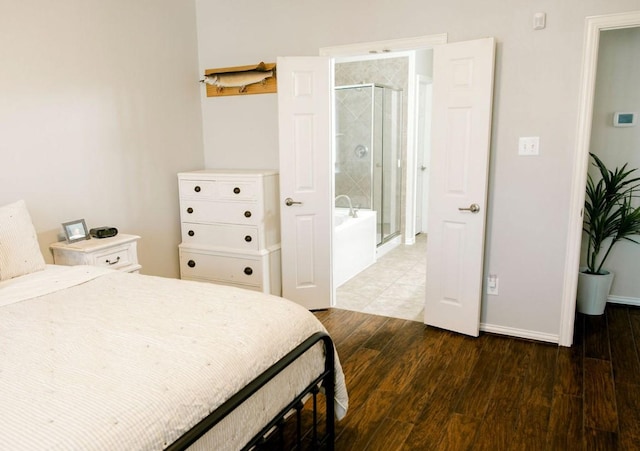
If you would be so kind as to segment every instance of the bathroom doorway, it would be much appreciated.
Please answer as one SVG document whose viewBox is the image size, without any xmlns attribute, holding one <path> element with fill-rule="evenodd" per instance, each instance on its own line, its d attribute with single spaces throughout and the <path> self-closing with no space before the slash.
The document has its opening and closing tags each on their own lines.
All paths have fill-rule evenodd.
<svg viewBox="0 0 640 451">
<path fill-rule="evenodd" d="M 424 302 L 426 239 L 416 221 L 417 216 L 426 217 L 426 197 L 421 196 L 424 185 L 420 182 L 429 174 L 415 165 L 422 166 L 424 151 L 422 146 L 429 143 L 427 120 L 431 105 L 417 97 L 423 92 L 418 85 L 420 80 L 432 78 L 432 50 L 424 49 L 364 55 L 336 59 L 334 68 L 335 82 L 335 123 L 336 131 L 334 183 L 338 215 L 343 217 L 350 201 L 356 211 L 371 210 L 376 213 L 375 242 L 369 242 L 375 249 L 373 258 L 364 262 L 354 256 L 372 255 L 365 250 L 353 252 L 356 239 L 344 240 L 340 238 L 350 221 L 335 221 L 341 224 L 334 228 L 334 244 L 350 242 L 348 256 L 343 251 L 347 246 L 334 247 L 334 279 L 336 290 L 336 307 L 414 320 L 422 321 Z M 345 269 L 345 265 L 353 265 L 356 261 L 360 262 L 358 268 Z M 354 228 L 359 223 L 352 221 Z"/>
</svg>

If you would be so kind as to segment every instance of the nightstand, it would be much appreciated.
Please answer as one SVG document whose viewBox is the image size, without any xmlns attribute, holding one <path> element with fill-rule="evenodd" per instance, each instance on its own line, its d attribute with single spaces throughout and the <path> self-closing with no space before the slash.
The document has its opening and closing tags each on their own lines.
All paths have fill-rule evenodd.
<svg viewBox="0 0 640 451">
<path fill-rule="evenodd" d="M 52 251 L 55 264 L 72 266 L 77 265 L 90 265 L 107 267 L 125 272 L 138 272 L 142 266 L 138 264 L 137 247 L 137 241 L 141 238 L 135 235 L 119 234 L 113 237 L 99 239 L 93 238 L 88 240 L 78 241 L 73 243 L 57 242 L 50 245 Z"/>
</svg>

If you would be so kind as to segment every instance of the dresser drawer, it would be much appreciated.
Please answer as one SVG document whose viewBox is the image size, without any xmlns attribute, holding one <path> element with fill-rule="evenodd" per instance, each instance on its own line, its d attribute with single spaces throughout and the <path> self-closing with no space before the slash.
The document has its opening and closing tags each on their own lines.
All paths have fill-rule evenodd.
<svg viewBox="0 0 640 451">
<path fill-rule="evenodd" d="M 225 200 L 234 200 L 257 201 L 259 196 L 259 190 L 258 183 L 254 180 L 225 180 L 217 182 L 218 199 Z"/>
<path fill-rule="evenodd" d="M 108 267 L 114 269 L 118 269 L 135 263 L 132 254 L 132 246 L 128 245 L 124 245 L 92 254 L 93 261 L 92 264 L 98 266 Z"/>
<path fill-rule="evenodd" d="M 182 199 L 180 202 L 181 206 L 181 221 L 186 222 L 221 223 L 247 225 L 258 225 L 262 223 L 262 209 L 258 204 L 249 202 L 235 202 L 211 201 L 211 202 Z"/>
<path fill-rule="evenodd" d="M 211 253 L 200 253 L 181 249 L 180 256 L 180 263 L 181 277 L 184 279 L 203 279 L 213 281 L 218 281 L 235 284 L 250 285 L 258 287 L 262 287 L 262 261 L 258 259 L 244 258 L 233 256 Z"/>
<path fill-rule="evenodd" d="M 214 200 L 218 197 L 216 182 L 209 180 L 179 180 L 179 187 L 180 197 L 184 198 L 206 200 Z"/>
<path fill-rule="evenodd" d="M 258 230 L 256 226 L 244 226 L 238 225 L 216 224 L 182 223 L 182 242 L 186 244 L 194 244 L 216 248 L 227 248 L 239 250 L 250 250 L 257 251 L 260 247 Z"/>
</svg>

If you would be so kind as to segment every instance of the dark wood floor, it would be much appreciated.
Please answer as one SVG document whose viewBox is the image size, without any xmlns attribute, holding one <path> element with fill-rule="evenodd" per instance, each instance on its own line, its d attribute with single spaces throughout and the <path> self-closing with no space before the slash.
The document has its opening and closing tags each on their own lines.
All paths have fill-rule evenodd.
<svg viewBox="0 0 640 451">
<path fill-rule="evenodd" d="M 575 344 L 571 348 L 486 334 L 475 339 L 424 326 L 420 323 L 335 309 L 315 313 L 333 336 L 345 372 L 350 398 L 350 409 L 345 419 L 337 423 L 336 450 L 616 450 L 640 450 L 640 309 L 611 305 L 602 317 L 577 316 Z"/>
</svg>

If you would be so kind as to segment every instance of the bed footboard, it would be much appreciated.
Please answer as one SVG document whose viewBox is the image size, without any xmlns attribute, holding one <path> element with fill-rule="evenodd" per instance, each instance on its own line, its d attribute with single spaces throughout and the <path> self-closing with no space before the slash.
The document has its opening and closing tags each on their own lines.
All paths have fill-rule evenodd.
<svg viewBox="0 0 640 451">
<path fill-rule="evenodd" d="M 301 445 L 300 414 L 304 399 L 309 395 L 313 395 L 313 445 L 315 449 L 320 448 L 330 450 L 334 450 L 335 434 L 335 408 L 334 404 L 335 382 L 335 360 L 333 343 L 329 335 L 323 332 L 317 332 L 299 345 L 219 407 L 172 444 L 165 448 L 169 451 L 185 450 L 211 429 L 229 414 L 317 343 L 323 341 L 325 349 L 325 360 L 323 372 L 319 375 L 277 415 L 246 445 L 244 449 L 250 449 L 259 444 L 269 432 L 283 423 L 286 415 L 292 410 L 296 410 L 298 415 L 298 428 L 297 437 L 299 450 Z M 317 412 L 316 397 L 319 385 L 323 386 L 326 408 L 326 429 L 322 437 L 318 437 L 317 430 Z"/>
</svg>

